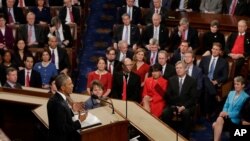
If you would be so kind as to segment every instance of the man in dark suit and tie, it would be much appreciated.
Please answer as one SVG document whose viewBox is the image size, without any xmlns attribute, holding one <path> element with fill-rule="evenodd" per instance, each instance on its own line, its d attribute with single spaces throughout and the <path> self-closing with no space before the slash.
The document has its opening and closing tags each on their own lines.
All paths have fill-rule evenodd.
<svg viewBox="0 0 250 141">
<path fill-rule="evenodd" d="M 76 7 L 72 6 L 71 0 L 64 0 L 64 6 L 60 11 L 59 13 L 59 17 L 63 24 L 75 23 L 80 26 L 80 10 Z"/>
<path fill-rule="evenodd" d="M 12 29 L 7 26 L 6 25 L 6 21 L 4 17 L 5 16 L 0 15 L 0 53 L 4 51 L 5 50 L 9 49 L 13 49 L 14 42 L 14 38 Z"/>
<path fill-rule="evenodd" d="M 189 26 L 189 22 L 187 18 L 182 18 L 180 21 L 178 26 L 174 29 L 172 37 L 172 44 L 171 51 L 172 51 L 176 50 L 182 40 L 185 40 L 189 42 L 191 48 L 195 51 L 199 46 L 199 41 L 198 34 L 197 30 Z"/>
<path fill-rule="evenodd" d="M 6 3 L 7 6 L 3 7 L 3 12 L 5 16 L 5 20 L 6 19 L 8 24 L 14 24 L 16 23 L 23 24 L 27 23 L 25 21 L 25 17 L 24 17 L 22 9 L 18 7 L 14 6 L 14 4 L 15 0 L 7 0 Z"/>
<path fill-rule="evenodd" d="M 54 63 L 56 67 L 56 68 L 58 71 L 58 73 L 61 73 L 68 74 L 70 69 L 70 62 L 67 52 L 63 47 L 62 49 L 59 45 L 58 47 L 57 38 L 55 36 L 51 36 L 49 39 L 48 45 L 49 43 L 49 49 L 51 53 L 51 60 L 54 59 Z"/>
<path fill-rule="evenodd" d="M 32 12 L 28 12 L 26 16 L 27 24 L 23 25 L 21 25 L 18 31 L 18 39 L 22 39 L 26 42 L 29 47 L 39 47 L 43 48 L 44 46 L 44 40 L 46 36 L 46 35 L 41 26 L 35 24 L 35 14 Z"/>
<path fill-rule="evenodd" d="M 125 100 L 129 100 L 134 101 L 140 103 L 141 101 L 141 97 L 140 93 L 141 85 L 140 87 L 141 81 L 140 83 L 140 78 L 138 75 L 131 71 L 133 66 L 132 60 L 129 58 L 125 58 L 122 65 L 123 69 L 123 71 L 114 73 L 113 76 L 113 83 L 112 87 L 111 96 L 114 98 Z"/>
<path fill-rule="evenodd" d="M 73 38 L 71 33 L 70 28 L 68 25 L 62 24 L 62 23 L 59 17 L 57 16 L 56 16 L 51 19 L 51 24 L 50 31 L 48 35 L 48 37 L 55 36 L 56 36 L 58 43 L 62 48 L 67 47 L 72 47 L 73 42 Z"/>
<path fill-rule="evenodd" d="M 127 43 L 131 49 L 136 50 L 137 48 L 137 46 L 140 42 L 140 32 L 138 27 L 137 26 L 130 23 L 130 16 L 126 13 L 125 12 L 122 16 L 123 25 L 118 25 L 115 30 L 114 33 L 113 40 L 115 49 L 117 47 L 117 43 L 121 40 L 127 41 Z"/>
<path fill-rule="evenodd" d="M 33 87 L 42 88 L 42 82 L 40 73 L 34 70 L 33 69 L 34 60 L 33 56 L 25 56 L 24 61 L 25 67 L 26 68 L 18 72 L 18 78 L 17 82 L 21 84 L 23 86 L 29 87 Z"/>
<path fill-rule="evenodd" d="M 15 68 L 11 67 L 9 67 L 8 69 L 7 67 L 6 74 L 7 74 L 6 77 L 7 79 L 4 85 L 3 86 L 3 87 L 17 89 L 22 89 L 21 83 L 20 85 L 17 81 L 17 76 L 18 78 L 17 74 L 17 70 Z"/>
<path fill-rule="evenodd" d="M 224 14 L 227 14 L 241 16 L 247 16 L 250 14 L 248 13 L 249 7 L 249 1 L 247 0 L 224 0 L 223 3 L 223 9 L 222 9 Z"/>
<path fill-rule="evenodd" d="M 163 24 L 159 24 L 161 23 L 161 15 L 160 15 L 156 13 L 152 15 L 152 23 L 154 24 L 150 25 L 146 26 L 146 27 L 142 34 L 142 42 L 143 46 L 146 46 L 148 44 L 150 39 L 153 38 L 157 39 L 159 42 L 160 48 L 163 49 L 167 49 L 169 42 L 169 35 L 168 30 Z"/>
<path fill-rule="evenodd" d="M 138 7 L 134 6 L 134 0 L 126 0 L 126 5 L 122 7 L 119 10 L 118 8 L 117 19 L 117 23 L 122 24 L 122 16 L 125 12 L 126 13 L 130 15 L 131 23 L 136 25 L 141 23 L 141 9 Z"/>
<path fill-rule="evenodd" d="M 197 84 L 194 78 L 193 78 L 186 74 L 186 63 L 182 61 L 178 61 L 175 66 L 177 75 L 170 78 L 168 82 L 169 82 L 167 90 L 167 92 L 164 96 L 166 103 L 168 106 L 164 109 L 162 117 L 162 120 L 166 123 L 171 126 L 175 125 L 174 124 L 172 120 L 173 116 L 177 116 L 177 117 L 182 119 L 183 124 L 180 125 L 183 127 L 180 133 L 189 140 L 189 136 L 191 125 L 192 120 L 191 117 L 193 116 L 195 107 L 195 102 L 197 91 Z"/>
<path fill-rule="evenodd" d="M 151 67 L 152 66 L 157 63 L 158 63 L 158 58 L 157 60 L 158 56 L 158 52 L 160 48 L 158 42 L 158 40 L 154 38 L 152 38 L 149 40 L 149 44 L 146 46 L 148 50 L 146 53 L 146 55 L 147 61 L 146 59 L 147 65 L 148 63 Z"/>
<path fill-rule="evenodd" d="M 220 43 L 213 43 L 212 51 L 211 49 L 212 54 L 211 56 L 207 56 L 203 57 L 199 65 L 200 69 L 201 68 L 203 75 L 203 82 L 205 91 L 201 98 L 205 101 L 200 102 L 203 104 L 201 106 L 202 110 L 200 111 L 203 111 L 207 118 L 210 118 L 211 114 L 215 112 L 216 99 L 217 89 L 219 86 L 220 85 L 226 82 L 228 78 L 229 68 L 227 60 L 226 60 L 220 56 L 222 51 L 222 47 Z"/>
<path fill-rule="evenodd" d="M 238 23 L 238 32 L 235 32 L 230 35 L 227 40 L 227 42 L 225 48 L 225 52 L 228 56 L 236 61 L 235 66 L 236 64 L 235 71 L 235 76 L 239 75 L 241 71 L 241 69 L 245 62 L 245 60 L 250 54 L 250 35 L 247 31 L 247 24 L 245 20 L 240 20 Z"/>
<path fill-rule="evenodd" d="M 122 40 L 118 42 L 118 50 L 116 52 L 116 60 L 120 61 L 120 62 L 124 61 L 125 58 L 130 58 L 131 60 L 133 56 L 133 52 L 132 51 L 128 49 L 128 45 L 126 41 Z"/>
<path fill-rule="evenodd" d="M 106 56 L 107 60 L 106 64 L 107 64 L 106 66 L 108 71 L 109 71 L 113 76 L 114 72 L 118 72 L 122 70 L 122 65 L 120 61 L 116 60 L 116 50 L 112 47 L 108 47 L 106 50 Z"/>
<path fill-rule="evenodd" d="M 170 63 L 173 65 L 175 65 L 175 63 L 181 60 L 184 60 L 184 55 L 188 50 L 192 50 L 191 49 L 188 42 L 186 40 L 182 40 L 180 44 L 178 49 L 174 51 L 173 55 L 170 59 Z"/>
<path fill-rule="evenodd" d="M 169 80 L 169 78 L 175 75 L 176 75 L 176 71 L 174 66 L 168 63 L 167 64 L 168 58 L 169 57 L 167 52 L 164 50 L 162 50 L 158 52 L 158 62 L 162 67 L 162 74 L 163 78 Z"/>
<path fill-rule="evenodd" d="M 167 10 L 163 7 L 161 5 L 161 0 L 153 0 L 153 7 L 151 8 L 150 9 L 148 13 L 145 17 L 144 21 L 146 25 L 152 24 L 152 17 L 154 13 L 156 13 L 162 16 L 161 17 L 162 24 L 165 24 L 165 20 L 167 16 Z"/>
<path fill-rule="evenodd" d="M 47 104 L 47 108 L 49 127 L 49 141 L 76 141 L 80 140 L 80 134 L 76 131 L 81 128 L 81 122 L 85 120 L 87 116 L 87 112 L 86 114 L 80 114 L 80 112 L 84 110 L 83 109 L 80 105 L 75 106 L 73 105 L 71 110 L 70 105 L 69 99 L 68 98 L 72 92 L 73 90 L 73 84 L 71 79 L 68 75 L 62 74 L 61 74 L 56 78 L 55 83 L 58 90 L 49 100 Z M 79 114 L 77 118 L 73 120 L 74 115 L 72 111 L 77 112 L 79 112 Z"/>
</svg>

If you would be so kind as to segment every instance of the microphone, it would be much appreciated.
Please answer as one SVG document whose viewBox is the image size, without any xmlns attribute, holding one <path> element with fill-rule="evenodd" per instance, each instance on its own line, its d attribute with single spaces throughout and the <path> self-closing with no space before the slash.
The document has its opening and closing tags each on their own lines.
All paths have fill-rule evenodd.
<svg viewBox="0 0 250 141">
<path fill-rule="evenodd" d="M 106 97 L 107 98 L 98 97 L 97 95 L 91 94 L 91 98 L 96 99 L 97 99 L 110 105 L 111 105 L 112 109 L 112 114 L 114 114 L 114 106 L 112 100 L 110 98 Z M 111 102 L 106 101 L 109 99 L 110 101 Z"/>
</svg>

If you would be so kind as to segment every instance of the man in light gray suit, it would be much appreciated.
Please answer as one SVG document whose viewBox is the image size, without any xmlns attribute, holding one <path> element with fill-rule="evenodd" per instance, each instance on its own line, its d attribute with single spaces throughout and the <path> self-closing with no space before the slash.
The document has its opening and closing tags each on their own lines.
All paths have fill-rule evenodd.
<svg viewBox="0 0 250 141">
<path fill-rule="evenodd" d="M 222 0 L 201 0 L 200 9 L 201 12 L 204 13 L 209 13 L 214 14 L 221 13 L 222 11 L 222 7 L 223 3 Z"/>
</svg>

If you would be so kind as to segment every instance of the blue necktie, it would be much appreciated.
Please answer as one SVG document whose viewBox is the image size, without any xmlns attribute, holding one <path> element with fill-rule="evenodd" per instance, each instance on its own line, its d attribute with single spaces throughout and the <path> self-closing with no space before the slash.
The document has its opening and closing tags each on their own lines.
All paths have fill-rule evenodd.
<svg viewBox="0 0 250 141">
<path fill-rule="evenodd" d="M 215 67 L 215 59 L 213 59 L 210 67 L 208 76 L 210 80 L 213 80 L 213 76 Z"/>
</svg>

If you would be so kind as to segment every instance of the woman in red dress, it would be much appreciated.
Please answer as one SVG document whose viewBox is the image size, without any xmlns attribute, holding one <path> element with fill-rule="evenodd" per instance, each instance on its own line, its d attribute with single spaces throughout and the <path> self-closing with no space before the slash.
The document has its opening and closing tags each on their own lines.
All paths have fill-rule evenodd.
<svg viewBox="0 0 250 141">
<path fill-rule="evenodd" d="M 168 84 L 168 81 L 161 76 L 162 66 L 159 64 L 154 64 L 151 68 L 152 73 L 152 77 L 147 78 L 145 81 L 143 92 L 143 99 L 142 103 L 144 108 L 149 112 L 158 117 L 160 117 L 162 113 L 162 112 L 166 105 L 164 100 L 163 97 L 166 92 Z"/>
<path fill-rule="evenodd" d="M 106 62 L 105 58 L 101 57 L 98 58 L 97 66 L 97 70 L 93 71 L 88 74 L 87 89 L 88 94 L 92 94 L 90 92 L 90 86 L 93 80 L 99 80 L 102 84 L 104 87 L 104 92 L 103 96 L 106 97 L 110 94 L 112 86 L 112 76 L 109 72 L 105 70 L 106 66 Z"/>
<path fill-rule="evenodd" d="M 141 87 L 145 86 L 144 85 L 144 81 L 146 77 L 147 78 L 150 66 L 146 63 L 144 62 L 146 61 L 145 54 L 146 53 L 145 49 L 141 48 L 138 48 L 135 52 L 134 57 L 133 55 L 133 60 L 135 63 L 133 67 L 133 72 L 137 74 L 139 77 L 140 75 L 141 83 Z"/>
</svg>

